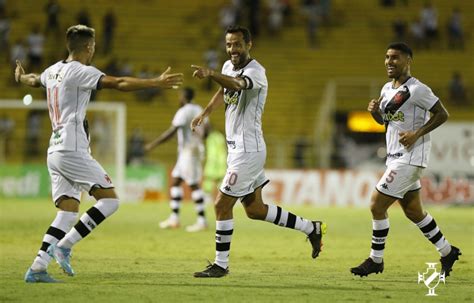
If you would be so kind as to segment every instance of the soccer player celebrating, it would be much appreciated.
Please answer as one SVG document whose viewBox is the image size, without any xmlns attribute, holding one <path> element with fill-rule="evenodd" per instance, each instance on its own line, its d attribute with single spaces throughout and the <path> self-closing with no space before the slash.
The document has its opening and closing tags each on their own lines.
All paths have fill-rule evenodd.
<svg viewBox="0 0 474 303">
<path fill-rule="evenodd" d="M 47 273 L 48 265 L 53 257 L 68 275 L 73 276 L 74 272 L 70 264 L 71 247 L 88 235 L 93 229 L 117 210 L 119 206 L 119 201 L 110 178 L 102 167 L 89 153 L 89 137 L 86 113 L 92 90 L 101 89 L 114 89 L 124 91 L 130 91 L 154 87 L 167 88 L 175 88 L 182 84 L 183 74 L 169 74 L 170 68 L 157 78 L 141 79 L 130 77 L 115 77 L 106 75 L 94 67 L 90 66 L 95 50 L 95 29 L 82 25 L 76 25 L 69 28 L 66 33 L 66 40 L 69 57 L 48 67 L 42 74 L 26 74 L 19 60 L 15 71 L 15 81 L 33 87 L 42 87 L 46 88 L 49 113 L 52 125 L 52 134 L 48 150 L 47 163 L 52 185 L 52 194 L 55 205 L 59 210 L 53 222 L 47 230 L 37 256 L 25 275 L 25 282 L 58 282 Z M 97 203 L 83 214 L 77 222 L 81 191 L 86 191 L 96 199 Z"/>
<path fill-rule="evenodd" d="M 321 242 L 326 226 L 320 221 L 311 221 L 295 215 L 284 210 L 278 206 L 264 204 L 262 197 L 262 188 L 269 182 L 264 173 L 264 165 L 266 157 L 266 149 L 261 126 L 261 119 L 266 99 L 268 86 L 264 68 L 256 60 L 251 58 L 249 52 L 252 46 L 251 35 L 247 28 L 237 26 L 227 28 L 225 37 L 226 49 L 230 59 L 224 63 L 221 73 L 208 68 L 193 65 L 194 71 L 193 76 L 200 79 L 209 78 L 218 83 L 220 87 L 204 110 L 192 121 L 191 127 L 194 131 L 219 105 L 225 104 L 225 126 L 228 151 L 227 166 L 227 171 L 215 201 L 216 225 L 216 254 L 214 263 L 209 265 L 204 271 L 194 273 L 195 277 L 204 278 L 208 277 L 212 278 L 223 277 L 228 273 L 229 254 L 234 222 L 233 217 L 233 208 L 236 202 L 240 199 L 247 215 L 250 219 L 263 220 L 281 226 L 298 230 L 306 234 L 312 246 L 312 257 L 316 258 L 321 250 Z"/>
<path fill-rule="evenodd" d="M 355 275 L 366 276 L 372 273 L 383 272 L 384 268 L 383 256 L 385 244 L 389 229 L 388 209 L 395 201 L 399 202 L 407 218 L 417 225 L 428 240 L 433 243 L 441 256 L 442 271 L 448 276 L 455 262 L 461 254 L 460 250 L 449 243 L 442 234 L 433 217 L 424 211 L 420 197 L 420 177 L 424 168 L 427 167 L 431 144 L 429 133 L 447 120 L 448 114 L 440 99 L 434 95 L 431 89 L 410 74 L 410 68 L 413 56 L 412 50 L 405 43 L 393 43 L 388 46 L 386 53 L 385 60 L 388 76 L 393 80 L 385 84 L 381 91 L 381 97 L 377 100 L 371 100 L 368 105 L 368 110 L 379 124 L 386 124 L 387 168 L 371 197 L 371 205 L 373 233 L 370 256 L 358 266 L 349 270 Z"/>
<path fill-rule="evenodd" d="M 187 232 L 195 232 L 207 229 L 207 224 L 205 216 L 204 194 L 200 187 L 202 175 L 202 162 L 204 155 L 204 145 L 203 140 L 206 133 L 207 123 L 193 132 L 191 130 L 189 126 L 193 118 L 202 111 L 202 107 L 192 102 L 194 97 L 194 91 L 190 88 L 185 88 L 181 90 L 180 99 L 180 108 L 176 113 L 169 128 L 153 141 L 145 146 L 147 153 L 157 146 L 169 140 L 178 132 L 178 158 L 175 166 L 172 172 L 172 185 L 170 189 L 170 207 L 172 211 L 168 219 L 160 223 L 160 227 L 164 229 L 173 228 L 178 228 L 180 224 L 179 217 L 179 213 L 183 192 L 181 185 L 183 181 L 190 187 L 192 191 L 191 196 L 195 203 L 198 218 L 195 224 L 186 227 Z"/>
</svg>

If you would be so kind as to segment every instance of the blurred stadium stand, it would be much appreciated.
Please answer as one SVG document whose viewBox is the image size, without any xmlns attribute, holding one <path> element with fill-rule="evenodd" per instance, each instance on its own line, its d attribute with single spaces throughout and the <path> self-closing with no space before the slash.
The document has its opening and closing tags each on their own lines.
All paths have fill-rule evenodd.
<svg viewBox="0 0 474 303">
<path fill-rule="evenodd" d="M 271 35 L 263 26 L 267 17 L 266 1 L 261 1 L 261 33 L 255 41 L 251 55 L 266 67 L 269 84 L 269 92 L 263 121 L 268 150 L 267 168 L 293 167 L 293 147 L 301 137 L 311 144 L 314 137 L 317 115 L 328 81 L 332 79 L 344 84 L 353 79 L 358 83 L 366 81 L 367 85 L 340 85 L 337 92 L 337 112 L 365 109 L 370 98 L 377 97 L 379 88 L 387 81 L 383 64 L 385 48 L 393 39 L 392 24 L 399 16 L 409 23 L 419 14 L 423 1 L 407 1 L 407 6 L 399 4 L 389 8 L 380 6 L 377 0 L 346 1 L 332 0 L 330 16 L 318 29 L 318 48 L 309 48 L 307 38 L 305 17 L 299 12 L 300 0 L 291 0 L 293 14 L 283 27 L 279 35 Z M 219 48 L 221 62 L 227 57 L 223 52 L 223 32 L 219 24 L 219 10 L 231 1 L 217 0 L 200 1 L 192 0 L 167 1 L 151 0 L 121 1 L 94 0 L 59 0 L 61 6 L 60 21 L 62 31 L 75 23 L 77 12 L 84 7 L 88 10 L 97 35 L 97 52 L 93 64 L 103 70 L 111 58 L 126 59 L 132 64 L 135 76 L 144 64 L 157 73 L 170 65 L 174 71 L 185 72 L 185 84 L 197 89 L 197 103 L 206 105 L 216 87 L 210 91 L 204 89 L 201 81 L 192 79 L 190 64 L 204 64 L 203 54 L 210 44 Z M 474 113 L 473 99 L 474 93 L 473 39 L 474 1 L 454 0 L 450 1 L 434 0 L 433 4 L 438 11 L 440 36 L 429 50 L 415 50 L 412 74 L 430 86 L 446 105 L 453 121 L 473 121 Z M 99 101 L 126 101 L 128 106 L 127 127 L 129 136 L 136 127 L 141 127 L 147 142 L 167 128 L 177 108 L 177 92 L 167 91 L 150 102 L 138 101 L 134 95 L 101 90 L 95 98 Z M 30 0 L 14 1 L 7 0 L 5 11 L 11 23 L 10 43 L 27 36 L 32 26 L 38 23 L 43 31 L 47 20 L 44 11 L 45 1 Z M 13 71 L 8 62 L 8 55 L 3 52 L 0 71 L 0 99 L 20 99 L 29 92 L 36 99 L 44 99 L 44 92 L 16 86 L 12 81 Z M 452 10 L 457 7 L 462 11 L 465 34 L 465 47 L 462 51 L 448 49 L 445 25 Z M 118 18 L 113 50 L 105 57 L 99 48 L 102 44 L 102 18 L 111 7 Z M 447 87 L 454 70 L 461 73 L 468 91 L 470 103 L 460 106 L 450 101 Z M 45 64 L 64 58 L 64 41 L 50 35 L 45 42 Z M 174 164 L 176 147 L 172 142 L 153 152 L 149 157 L 167 165 Z M 27 112 L 19 112 L 14 116 L 15 128 L 12 139 L 25 138 Z M 12 144 L 9 162 L 21 161 L 24 139 L 18 139 L 17 144 Z M 48 119 L 43 119 L 42 124 L 45 134 L 41 136 L 41 151 L 46 150 L 50 129 Z M 318 163 L 311 148 L 303 151 L 307 167 L 317 167 Z M 211 119 L 218 129 L 223 129 L 223 113 L 215 113 Z M 36 160 L 44 162 L 42 151 Z M 376 91 L 370 89 L 371 83 L 375 83 Z"/>
</svg>

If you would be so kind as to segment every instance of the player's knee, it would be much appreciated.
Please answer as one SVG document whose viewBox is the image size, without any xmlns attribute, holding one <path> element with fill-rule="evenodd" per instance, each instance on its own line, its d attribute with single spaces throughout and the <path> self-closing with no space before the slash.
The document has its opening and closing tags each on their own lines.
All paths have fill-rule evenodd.
<svg viewBox="0 0 474 303">
<path fill-rule="evenodd" d="M 104 198 L 100 200 L 97 203 L 98 207 L 100 204 L 100 208 L 103 213 L 104 216 L 108 217 L 117 211 L 119 207 L 119 199 L 109 198 Z"/>
<path fill-rule="evenodd" d="M 422 221 L 425 215 L 424 215 L 423 211 L 418 211 L 420 210 L 407 208 L 405 209 L 404 210 L 405 216 L 414 223 L 418 223 L 418 222 Z"/>
<path fill-rule="evenodd" d="M 372 212 L 373 217 L 377 218 L 382 216 L 386 213 L 386 209 L 385 209 L 373 201 L 371 204 L 370 208 L 371 214 Z"/>
</svg>

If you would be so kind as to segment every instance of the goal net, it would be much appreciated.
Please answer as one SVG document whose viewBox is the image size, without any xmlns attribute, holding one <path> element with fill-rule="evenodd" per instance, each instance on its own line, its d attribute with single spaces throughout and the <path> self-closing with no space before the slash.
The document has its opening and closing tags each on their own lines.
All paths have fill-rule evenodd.
<svg viewBox="0 0 474 303">
<path fill-rule="evenodd" d="M 21 100 L 0 100 L 0 197 L 50 197 L 50 184 L 46 166 L 46 154 L 51 134 L 51 127 L 46 100 L 36 100 L 26 107 Z M 91 138 L 91 147 L 92 155 L 106 170 L 111 177 L 120 197 L 122 196 L 125 183 L 126 145 L 126 105 L 118 102 L 93 102 L 88 105 L 87 116 Z"/>
</svg>

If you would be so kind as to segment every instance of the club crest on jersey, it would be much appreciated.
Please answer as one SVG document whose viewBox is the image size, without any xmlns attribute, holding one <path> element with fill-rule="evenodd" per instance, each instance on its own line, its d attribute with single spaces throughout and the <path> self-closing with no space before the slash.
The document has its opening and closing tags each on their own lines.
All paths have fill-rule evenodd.
<svg viewBox="0 0 474 303">
<path fill-rule="evenodd" d="M 229 105 L 233 104 L 237 104 L 239 100 L 239 97 L 241 93 L 241 91 L 237 91 L 229 90 L 226 89 L 224 93 L 224 102 Z"/>
<path fill-rule="evenodd" d="M 407 86 L 404 86 L 399 90 L 397 92 L 387 104 L 384 110 L 385 114 L 390 114 L 394 115 L 403 104 L 409 99 L 411 95 L 409 90 Z M 387 121 L 398 121 L 396 120 L 391 119 Z M 404 121 L 402 120 L 397 120 L 400 121 Z"/>
</svg>

